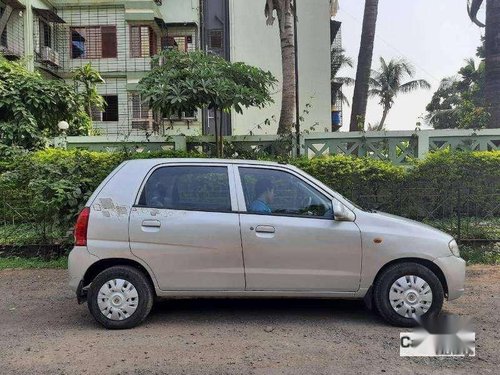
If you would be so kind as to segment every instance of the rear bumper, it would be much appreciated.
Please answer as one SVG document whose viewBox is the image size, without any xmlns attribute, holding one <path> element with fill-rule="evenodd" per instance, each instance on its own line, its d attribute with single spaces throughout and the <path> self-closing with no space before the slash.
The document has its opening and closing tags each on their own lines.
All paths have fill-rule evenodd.
<svg viewBox="0 0 500 375">
<path fill-rule="evenodd" d="M 440 268 L 443 272 L 445 276 L 448 288 L 448 300 L 453 300 L 458 298 L 464 293 L 465 281 L 465 272 L 466 262 L 461 258 L 450 255 L 451 256 L 441 257 L 434 260 L 434 261 Z"/>
<path fill-rule="evenodd" d="M 83 285 L 83 279 L 87 270 L 91 265 L 99 260 L 99 258 L 89 253 L 86 247 L 75 246 L 70 253 L 68 259 L 69 285 L 71 290 L 79 295 L 81 294 L 82 288 L 86 285 Z"/>
</svg>

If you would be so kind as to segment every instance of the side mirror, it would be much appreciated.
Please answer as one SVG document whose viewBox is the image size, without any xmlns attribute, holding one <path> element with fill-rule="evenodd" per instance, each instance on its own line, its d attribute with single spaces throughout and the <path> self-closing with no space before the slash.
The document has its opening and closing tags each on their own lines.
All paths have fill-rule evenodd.
<svg viewBox="0 0 500 375">
<path fill-rule="evenodd" d="M 347 221 L 352 222 L 355 220 L 355 216 L 353 212 L 348 209 L 340 202 L 336 200 L 333 201 L 333 205 L 334 219 L 337 221 Z"/>
</svg>

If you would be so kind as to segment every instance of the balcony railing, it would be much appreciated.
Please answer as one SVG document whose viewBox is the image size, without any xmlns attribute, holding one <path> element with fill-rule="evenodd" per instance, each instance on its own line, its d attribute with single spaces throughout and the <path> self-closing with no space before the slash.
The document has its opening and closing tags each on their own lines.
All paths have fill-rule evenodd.
<svg viewBox="0 0 500 375">
<path fill-rule="evenodd" d="M 398 165 L 405 165 L 416 159 L 423 159 L 428 152 L 445 149 L 456 150 L 485 151 L 500 150 L 500 129 L 484 129 L 482 130 L 436 130 L 406 131 L 396 131 L 337 133 L 324 133 L 308 134 L 301 136 L 301 155 L 310 157 L 318 157 L 338 154 L 360 156 L 365 156 L 394 163 Z M 183 136 L 122 136 L 118 135 L 113 137 L 109 136 L 81 137 L 67 137 L 67 148 L 78 148 L 99 151 L 113 151 L 125 148 L 147 151 L 175 149 L 176 150 L 210 150 L 216 139 L 212 136 L 187 137 Z M 237 146 L 240 150 L 257 152 L 272 150 L 274 144 L 279 138 L 274 135 L 253 135 L 251 136 L 234 136 L 224 137 L 225 141 Z M 61 140 L 57 139 L 55 143 L 61 146 Z"/>
</svg>

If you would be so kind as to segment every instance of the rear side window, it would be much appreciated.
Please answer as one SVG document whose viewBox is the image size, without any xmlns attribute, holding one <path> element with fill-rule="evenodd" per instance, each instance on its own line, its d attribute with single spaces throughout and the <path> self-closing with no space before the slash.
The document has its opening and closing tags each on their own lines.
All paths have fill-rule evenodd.
<svg viewBox="0 0 500 375">
<path fill-rule="evenodd" d="M 231 212 L 231 202 L 227 167 L 184 166 L 172 166 L 170 167 L 161 167 L 153 172 L 146 183 L 139 199 L 139 206 L 164 209 Z"/>
</svg>

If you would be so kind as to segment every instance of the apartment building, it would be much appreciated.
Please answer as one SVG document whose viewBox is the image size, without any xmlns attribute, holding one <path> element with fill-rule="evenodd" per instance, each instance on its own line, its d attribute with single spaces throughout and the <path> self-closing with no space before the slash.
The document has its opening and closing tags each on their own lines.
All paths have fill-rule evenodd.
<svg viewBox="0 0 500 375">
<path fill-rule="evenodd" d="M 101 74 L 106 82 L 97 87 L 107 104 L 104 112 L 94 111 L 92 115 L 98 133 L 107 135 L 174 134 L 196 135 L 213 133 L 213 114 L 208 110 L 182 114 L 181 118 L 156 119 L 137 93 L 137 84 L 150 68 L 151 57 L 163 48 L 175 48 L 185 51 L 200 49 L 217 54 L 231 61 L 241 61 L 270 71 L 281 81 L 281 55 L 278 24 L 267 26 L 264 14 L 265 0 L 115 0 L 0 0 L 0 51 L 8 58 L 28 57 L 29 69 L 36 69 L 48 77 L 69 79 L 73 69 L 90 62 Z M 303 122 L 310 126 L 314 124 L 316 131 L 332 131 L 333 110 L 339 113 L 336 90 L 330 83 L 331 62 L 330 50 L 334 40 L 338 40 L 338 24 L 330 20 L 330 0 L 297 1 L 300 108 L 310 107 Z M 223 134 L 275 134 L 281 106 L 281 88 L 279 84 L 273 94 L 274 103 L 264 109 L 247 108 L 242 115 L 233 113 L 223 115 Z M 266 119 L 272 120 L 270 127 L 262 126 Z"/>
</svg>

